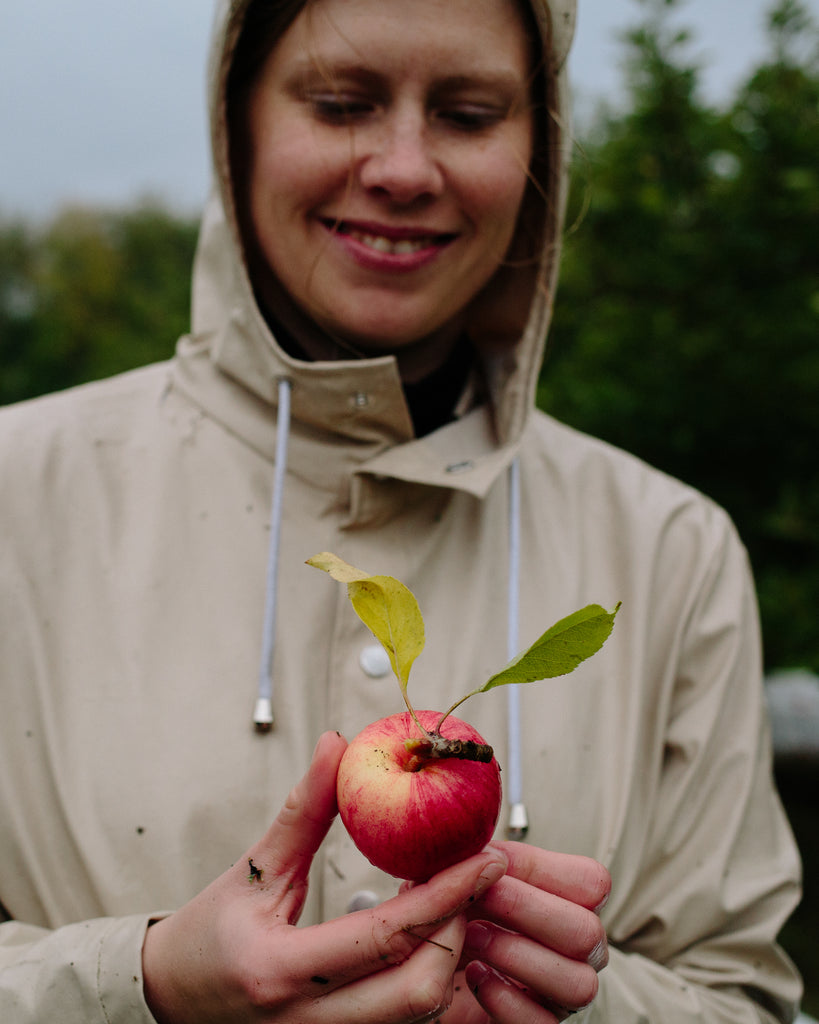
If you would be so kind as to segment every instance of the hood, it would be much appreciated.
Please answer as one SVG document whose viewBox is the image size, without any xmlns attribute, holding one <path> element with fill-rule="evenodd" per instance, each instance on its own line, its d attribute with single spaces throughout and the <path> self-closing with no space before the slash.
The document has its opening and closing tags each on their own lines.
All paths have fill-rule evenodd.
<svg viewBox="0 0 819 1024">
<path fill-rule="evenodd" d="M 313 423 L 333 395 L 354 393 L 354 380 L 393 397 L 395 406 L 405 409 L 399 376 L 392 356 L 309 364 L 289 357 L 277 343 L 256 303 L 239 229 L 231 179 L 227 118 L 227 83 L 232 57 L 249 0 L 218 0 L 209 63 L 209 103 L 214 183 L 204 214 L 194 268 L 192 303 L 192 333 L 194 346 L 207 345 L 218 368 L 271 405 L 277 403 L 277 381 L 285 376 L 293 382 L 293 418 Z M 576 0 L 532 0 L 531 8 L 541 36 L 545 57 L 539 79 L 543 94 L 537 129 L 549 156 L 543 180 L 537 181 L 537 191 L 546 197 L 535 214 L 522 214 L 513 250 L 525 235 L 536 234 L 539 257 L 528 271 L 498 272 L 475 302 L 468 332 L 480 359 L 489 396 L 496 443 L 505 446 L 516 444 L 532 408 L 555 291 L 568 177 L 568 109 L 565 65 L 574 29 Z M 412 439 L 409 417 L 403 411 L 383 426 L 392 441 Z"/>
</svg>

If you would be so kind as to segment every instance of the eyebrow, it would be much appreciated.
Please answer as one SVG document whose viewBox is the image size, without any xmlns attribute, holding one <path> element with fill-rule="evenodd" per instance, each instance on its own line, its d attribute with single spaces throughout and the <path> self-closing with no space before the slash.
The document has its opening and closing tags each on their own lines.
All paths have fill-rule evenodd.
<svg viewBox="0 0 819 1024">
<path fill-rule="evenodd" d="M 332 86 L 335 81 L 352 80 L 377 85 L 383 84 L 388 76 L 377 70 L 364 64 L 341 61 L 335 63 L 331 60 L 320 65 L 314 59 L 304 58 L 296 63 L 287 76 L 287 86 L 298 91 L 317 83 Z M 434 90 L 443 92 L 477 88 L 497 89 L 512 95 L 527 88 L 528 82 L 521 79 L 515 72 L 502 69 L 476 69 L 475 72 L 446 75 L 434 82 Z"/>
</svg>

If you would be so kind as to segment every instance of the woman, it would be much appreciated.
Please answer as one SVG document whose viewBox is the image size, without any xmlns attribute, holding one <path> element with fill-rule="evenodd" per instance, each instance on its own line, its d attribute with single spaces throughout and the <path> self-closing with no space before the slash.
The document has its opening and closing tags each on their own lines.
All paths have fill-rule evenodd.
<svg viewBox="0 0 819 1024">
<path fill-rule="evenodd" d="M 553 1022 L 588 1004 L 588 1022 L 790 1020 L 799 983 L 774 938 L 797 897 L 798 861 L 771 780 L 753 596 L 744 553 L 723 513 L 693 491 L 533 410 L 533 396 L 554 289 L 565 182 L 565 62 L 575 10 L 572 0 L 519 5 L 511 0 L 257 0 L 224 5 L 217 24 L 211 73 L 216 194 L 205 215 L 193 284 L 193 328 L 171 363 L 8 410 L 1 416 L 6 544 L 2 554 L 3 690 L 0 897 L 10 920 L 0 927 L 0 1010 L 17 1022 L 356 1021 Z M 493 743 L 503 766 L 511 833 L 527 843 L 500 842 L 422 885 L 400 890 L 359 856 L 335 818 L 334 775 L 346 741 L 372 719 L 401 710 L 399 691 L 341 591 L 302 563 L 320 549 L 403 580 L 416 592 L 427 623 L 427 648 L 412 675 L 414 705 L 447 708 L 560 616 L 590 601 L 624 604 L 606 649 L 570 677 L 472 700 L 463 713 Z M 250 726 L 259 637 L 262 641 L 254 733 Z"/>
</svg>

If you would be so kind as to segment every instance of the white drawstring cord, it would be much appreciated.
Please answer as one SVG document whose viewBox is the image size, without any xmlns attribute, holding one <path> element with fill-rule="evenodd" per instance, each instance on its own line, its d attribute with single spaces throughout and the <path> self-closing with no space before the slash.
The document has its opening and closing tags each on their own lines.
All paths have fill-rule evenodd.
<svg viewBox="0 0 819 1024">
<path fill-rule="evenodd" d="M 262 645 L 259 673 L 257 698 L 253 720 L 256 731 L 262 733 L 270 732 L 275 722 L 273 710 L 273 662 L 276 630 L 278 567 L 280 548 L 284 486 L 289 442 L 291 382 L 281 378 L 278 387 L 277 434 L 269 543 Z M 510 838 L 523 839 L 528 829 L 528 815 L 522 799 L 522 772 L 519 686 L 511 685 L 507 689 L 508 725 L 508 791 L 511 808 L 507 832 Z M 509 583 L 508 606 L 508 659 L 512 660 L 518 653 L 520 551 L 520 463 L 516 458 L 509 468 Z"/>
<path fill-rule="evenodd" d="M 271 731 L 274 724 L 273 701 L 273 661 L 276 630 L 278 567 L 280 547 L 284 488 L 290 427 L 290 403 L 292 383 L 281 378 L 278 383 L 278 402 L 277 431 L 267 571 L 261 660 L 259 670 L 257 699 L 253 718 L 255 730 L 261 734 Z"/>
<path fill-rule="evenodd" d="M 508 739 L 507 764 L 507 791 L 510 808 L 507 835 L 509 839 L 522 840 L 528 832 L 528 815 L 523 799 L 521 717 L 518 683 L 507 686 Z M 517 457 L 509 467 L 509 561 L 508 624 L 508 661 L 512 660 L 519 652 L 519 607 L 521 539 L 520 465 Z"/>
</svg>

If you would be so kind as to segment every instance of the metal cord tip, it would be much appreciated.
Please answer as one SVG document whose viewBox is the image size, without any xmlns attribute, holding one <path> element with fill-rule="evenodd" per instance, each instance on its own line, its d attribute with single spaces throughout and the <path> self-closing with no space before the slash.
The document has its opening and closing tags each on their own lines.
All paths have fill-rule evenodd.
<svg viewBox="0 0 819 1024">
<path fill-rule="evenodd" d="M 525 839 L 528 832 L 529 825 L 528 814 L 524 803 L 517 803 L 511 806 L 509 817 L 507 832 L 508 839 L 519 841 Z"/>
<path fill-rule="evenodd" d="M 267 733 L 272 730 L 274 723 L 274 718 L 272 705 L 272 701 L 268 698 L 259 698 L 256 703 L 253 719 L 255 729 L 257 733 Z"/>
</svg>

